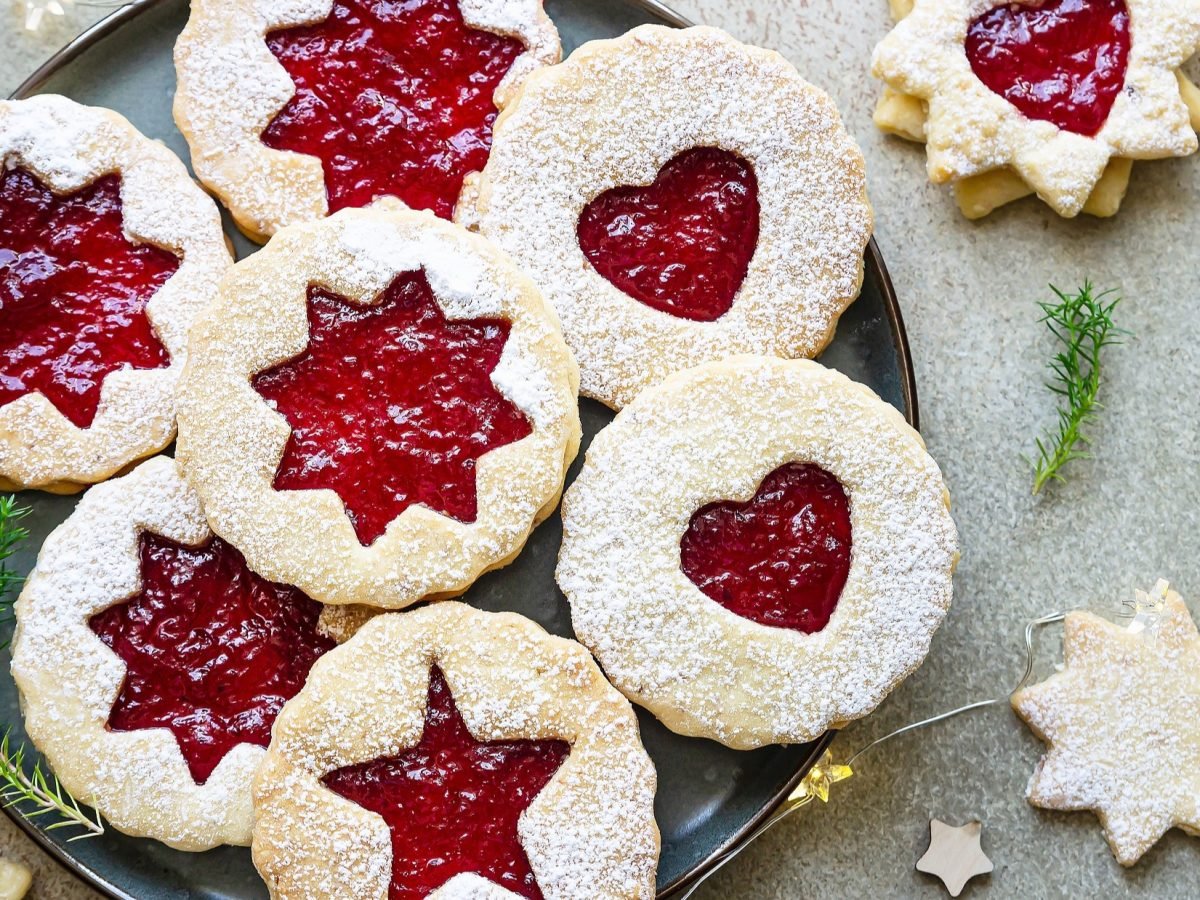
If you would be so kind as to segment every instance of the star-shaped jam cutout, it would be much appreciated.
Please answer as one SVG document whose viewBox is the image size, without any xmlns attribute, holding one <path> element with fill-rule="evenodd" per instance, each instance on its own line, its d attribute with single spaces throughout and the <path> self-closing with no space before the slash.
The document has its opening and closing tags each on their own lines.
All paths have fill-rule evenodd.
<svg viewBox="0 0 1200 900">
<path fill-rule="evenodd" d="M 276 490 L 333 489 L 339 496 L 363 546 L 371 545 L 406 508 L 417 503 L 468 524 L 477 518 L 476 462 L 489 451 L 527 437 L 532 428 L 520 410 L 496 390 L 491 379 L 509 335 L 510 323 L 497 319 L 446 320 L 422 269 L 399 274 L 374 304 L 358 304 L 315 286 L 308 291 L 309 346 L 300 356 L 253 377 L 253 386 L 293 428 L 274 480 Z"/>
<path fill-rule="evenodd" d="M 105 376 L 122 368 L 151 369 L 169 366 L 170 359 L 145 313 L 146 304 L 179 267 L 180 259 L 162 248 L 130 242 L 124 233 L 119 175 L 106 176 L 69 195 L 58 196 L 26 169 L 14 168 L 0 174 L 0 406 L 33 392 L 42 393 L 72 424 L 85 429 L 94 422 Z"/>
<path fill-rule="evenodd" d="M 339 795 L 383 817 L 390 830 L 392 843 L 392 876 L 388 900 L 416 900 L 427 896 L 458 875 L 475 873 L 523 897 L 539 900 L 543 897 L 517 833 L 520 817 L 567 759 L 571 747 L 566 742 L 553 740 L 476 741 L 461 717 L 443 673 L 436 666 L 431 670 L 423 734 L 419 743 L 401 754 L 335 770 L 324 777 L 324 784 Z"/>
<path fill-rule="evenodd" d="M 267 746 L 274 719 L 285 702 L 300 690 L 314 661 L 335 644 L 317 629 L 321 606 L 293 587 L 268 582 L 249 570 L 238 550 L 215 537 L 200 547 L 188 547 L 151 533 L 142 533 L 139 550 L 142 589 L 137 595 L 92 617 L 90 627 L 126 664 L 126 675 L 107 722 L 110 729 L 120 731 L 165 727 L 174 733 L 194 781 L 203 785 L 226 754 L 240 742 Z"/>
<path fill-rule="evenodd" d="M 457 0 L 409 0 L 403 4 L 378 0 L 335 0 L 329 17 L 321 23 L 272 32 L 267 38 L 268 47 L 295 82 L 295 94 L 264 131 L 261 138 L 268 147 L 316 156 L 322 161 L 330 211 L 367 205 L 380 196 L 395 196 L 413 209 L 430 209 L 449 219 L 467 173 L 482 170 L 490 152 L 493 123 L 497 114 L 493 93 L 525 47 L 519 40 L 466 26 Z"/>
<path fill-rule="evenodd" d="M 1086 611 L 1073 612 L 1065 618 L 1064 668 L 1043 682 L 1018 691 L 1012 698 L 1013 708 L 1049 746 L 1029 783 L 1028 798 L 1033 805 L 1058 810 L 1093 810 L 1099 816 L 1112 852 L 1122 865 L 1132 865 L 1172 826 L 1200 834 L 1200 634 L 1182 599 L 1161 581 L 1155 592 L 1165 599 L 1151 626 L 1143 614 L 1124 627 Z"/>
</svg>

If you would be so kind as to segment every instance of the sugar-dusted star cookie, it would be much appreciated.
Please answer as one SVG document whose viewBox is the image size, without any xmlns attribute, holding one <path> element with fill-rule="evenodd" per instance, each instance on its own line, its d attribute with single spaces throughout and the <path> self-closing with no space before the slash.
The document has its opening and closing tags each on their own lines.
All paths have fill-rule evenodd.
<svg viewBox="0 0 1200 900">
<path fill-rule="evenodd" d="M 1138 613 L 1127 627 L 1080 610 L 1065 619 L 1064 668 L 1045 681 L 1018 691 L 1011 699 L 1015 710 L 1049 746 L 1029 783 L 1028 798 L 1033 805 L 1049 809 L 1094 811 L 1099 816 L 1112 851 L 1122 865 L 1131 866 L 1172 826 L 1200 836 L 1200 634 L 1182 599 L 1161 581 L 1150 595 L 1139 595 Z"/>
<path fill-rule="evenodd" d="M 948 893 L 953 897 L 958 897 L 970 879 L 993 871 L 993 864 L 981 849 L 981 838 L 982 824 L 975 820 L 957 828 L 935 818 L 930 821 L 930 847 L 916 864 L 916 869 L 921 872 L 934 875 L 942 880 Z"/>
</svg>

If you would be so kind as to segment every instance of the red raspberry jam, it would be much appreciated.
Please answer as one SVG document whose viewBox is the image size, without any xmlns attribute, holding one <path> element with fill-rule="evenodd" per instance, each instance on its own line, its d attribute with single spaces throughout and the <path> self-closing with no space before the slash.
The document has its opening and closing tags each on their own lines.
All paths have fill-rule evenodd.
<svg viewBox="0 0 1200 900">
<path fill-rule="evenodd" d="M 966 54 L 976 75 L 992 91 L 1008 100 L 1030 119 L 1052 122 L 1062 130 L 1094 137 L 1105 124 L 1118 94 L 1124 87 L 1131 42 L 1130 19 L 1125 0 L 1050 0 L 1035 4 L 1002 3 L 970 22 L 966 39 Z"/>
<path fill-rule="evenodd" d="M 316 629 L 321 607 L 293 587 L 270 583 L 248 570 L 241 553 L 215 536 L 200 547 L 188 547 L 154 534 L 143 533 L 140 543 L 142 591 L 129 600 L 95 615 L 89 626 L 127 665 L 125 680 L 109 715 L 108 728 L 119 732 L 166 726 L 175 736 L 195 782 L 203 785 L 224 756 L 238 743 L 268 745 L 273 721 L 284 703 L 300 690 L 314 661 L 335 644 Z"/>
<path fill-rule="evenodd" d="M 300 356 L 255 376 L 252 386 L 283 415 L 293 429 L 273 482 L 276 490 L 332 489 L 341 498 L 363 546 L 371 545 L 403 510 L 416 503 L 464 522 L 473 522 L 477 517 L 476 460 L 487 452 L 529 436 L 532 429 L 523 414 L 495 389 L 490 376 L 499 361 L 511 328 L 507 321 L 486 319 L 448 321 L 438 305 L 423 270 L 399 274 L 374 305 L 361 306 L 320 288 L 310 287 L 308 295 L 309 346 Z"/>
<path fill-rule="evenodd" d="M 75 426 L 87 429 L 95 418 L 105 376 L 122 368 L 151 369 L 168 366 L 171 361 L 145 314 L 146 303 L 180 266 L 178 257 L 158 247 L 131 243 L 124 235 L 119 175 L 106 176 L 71 194 L 58 197 L 26 169 L 10 169 L 0 174 L 0 406 L 33 392 L 40 392 Z"/>
<path fill-rule="evenodd" d="M 665 164 L 651 185 L 618 187 L 600 194 L 583 209 L 577 230 L 580 248 L 596 270 L 620 290 L 650 307 L 686 320 L 715 321 L 729 310 L 744 279 L 757 245 L 759 230 L 758 180 L 750 164 L 735 154 L 713 147 L 698 147 L 679 154 Z"/>
<path fill-rule="evenodd" d="M 424 730 L 419 744 L 401 754 L 335 770 L 322 780 L 332 791 L 383 817 L 391 832 L 393 858 L 389 900 L 416 900 L 427 896 L 461 873 L 475 873 L 521 896 L 541 900 L 542 896 L 517 832 L 519 818 L 567 759 L 571 748 L 567 742 L 552 740 L 477 741 L 468 731 L 441 670 L 431 670 Z"/>
<path fill-rule="evenodd" d="M 319 24 L 270 32 L 266 43 L 296 84 L 296 94 L 261 134 L 267 147 L 312 155 L 322 160 L 330 212 L 346 207 L 364 207 L 380 196 L 395 196 L 414 209 L 430 209 L 443 218 L 450 218 L 465 175 L 483 169 L 490 151 L 496 109 L 492 95 L 524 47 L 520 40 L 466 27 L 457 0 L 408 0 L 402 3 L 368 0 L 334 0 L 331 16 Z"/>
<path fill-rule="evenodd" d="M 744 503 L 729 501 L 709 504 L 695 513 L 681 541 L 681 563 L 684 573 L 709 597 L 737 615 L 765 625 L 813 633 L 821 631 L 829 622 L 848 577 L 852 544 L 848 497 L 837 478 L 814 464 L 789 463 L 768 474 L 750 500 Z"/>
</svg>

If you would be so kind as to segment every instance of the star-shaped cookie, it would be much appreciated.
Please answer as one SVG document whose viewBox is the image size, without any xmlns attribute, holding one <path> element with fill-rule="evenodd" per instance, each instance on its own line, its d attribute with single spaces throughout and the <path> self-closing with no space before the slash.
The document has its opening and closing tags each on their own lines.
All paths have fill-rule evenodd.
<svg viewBox="0 0 1200 900">
<path fill-rule="evenodd" d="M 1131 866 L 1169 829 L 1176 826 L 1191 834 L 1200 834 L 1200 634 L 1183 600 L 1161 582 L 1157 592 L 1164 598 L 1161 611 L 1150 626 L 1142 615 L 1126 628 L 1091 613 L 1076 611 L 1065 619 L 1064 668 L 1045 681 L 1018 691 L 1012 698 L 1013 708 L 1050 747 L 1039 763 L 1027 789 L 1030 803 L 1048 809 L 1093 811 L 1099 816 L 1112 851 L 1121 865 Z"/>
<path fill-rule="evenodd" d="M 1195 0 L 1087 0 L 1083 3 L 1008 3 L 985 0 L 889 0 L 893 13 L 903 21 L 876 47 L 872 69 L 888 86 L 875 118 L 882 130 L 927 143 L 929 177 L 936 183 L 954 182 L 961 210 L 973 219 L 1033 191 L 1062 216 L 1072 217 L 1083 211 L 1102 216 L 1115 214 L 1126 188 L 1131 161 L 1195 153 L 1200 104 L 1196 88 L 1178 68 L 1200 48 L 1200 4 Z M 1067 126 L 1055 115 L 1032 111 L 1027 102 L 1030 94 L 1042 104 L 1059 89 L 1073 106 L 1097 104 L 1099 119 L 1084 127 Z M 1119 61 L 1116 38 L 1098 38 L 1096 22 L 1118 22 L 1137 22 L 1127 33 Z M 1105 69 L 1115 74 L 1103 103 L 1096 97 Z M 1047 70 L 1046 59 L 1061 61 Z"/>
<path fill-rule="evenodd" d="M 975 821 L 956 827 L 935 818 L 930 821 L 930 847 L 916 864 L 916 869 L 921 872 L 934 875 L 941 879 L 951 897 L 958 897 L 969 880 L 977 876 L 992 873 L 994 866 L 981 848 L 982 823 Z"/>
</svg>

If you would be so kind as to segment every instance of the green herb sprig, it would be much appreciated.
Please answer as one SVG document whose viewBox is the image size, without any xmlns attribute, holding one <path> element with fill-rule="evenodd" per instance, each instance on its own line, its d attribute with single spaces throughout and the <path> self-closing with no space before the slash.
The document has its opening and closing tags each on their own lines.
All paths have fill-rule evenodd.
<svg viewBox="0 0 1200 900">
<path fill-rule="evenodd" d="M 0 497 L 0 627 L 6 627 L 14 623 L 15 619 L 13 608 L 15 601 L 14 592 L 23 582 L 24 578 L 9 567 L 8 561 L 18 547 L 28 536 L 29 532 L 20 523 L 31 511 L 31 507 L 19 505 L 15 497 L 10 495 L 5 497 Z M 6 638 L 0 645 L 0 650 L 8 646 L 10 640 Z"/>
<path fill-rule="evenodd" d="M 6 730 L 0 742 L 0 803 L 6 806 L 15 806 L 27 820 L 49 815 L 55 820 L 44 827 L 46 831 L 68 828 L 82 828 L 82 832 L 71 837 L 71 841 L 103 834 L 105 830 L 97 811 L 89 816 L 52 773 L 47 773 L 40 761 L 35 761 L 32 770 L 27 771 L 25 745 L 13 746 L 10 737 L 10 730 Z M 29 533 L 20 523 L 31 512 L 30 507 L 20 505 L 12 495 L 0 498 L 0 625 L 7 626 L 14 621 L 15 592 L 25 579 L 8 566 L 8 561 Z M 8 646 L 7 639 L 0 647 Z"/>
<path fill-rule="evenodd" d="M 26 750 L 24 745 L 13 747 L 10 741 L 10 734 L 6 731 L 0 743 L 0 801 L 6 806 L 18 806 L 21 813 L 27 820 L 50 814 L 56 819 L 45 827 L 46 831 L 68 828 L 83 828 L 82 832 L 71 837 L 69 841 L 102 835 L 105 830 L 97 811 L 90 817 L 62 786 L 54 775 L 46 773 L 40 762 L 35 762 L 32 771 L 27 773 L 25 764 Z"/>
<path fill-rule="evenodd" d="M 1050 285 L 1058 301 L 1039 304 L 1044 314 L 1042 319 L 1059 343 L 1061 349 L 1048 366 L 1053 377 L 1045 385 L 1060 397 L 1057 428 L 1054 432 L 1036 440 L 1037 453 L 1033 494 L 1039 494 L 1050 481 L 1064 481 L 1063 468 L 1072 461 L 1089 457 L 1085 448 L 1090 441 L 1084 429 L 1094 421 L 1101 407 L 1098 397 L 1101 380 L 1101 353 L 1104 347 L 1120 343 L 1126 332 L 1116 327 L 1112 314 L 1121 301 L 1112 291 L 1096 292 L 1089 281 L 1076 293 L 1067 294 Z"/>
</svg>

